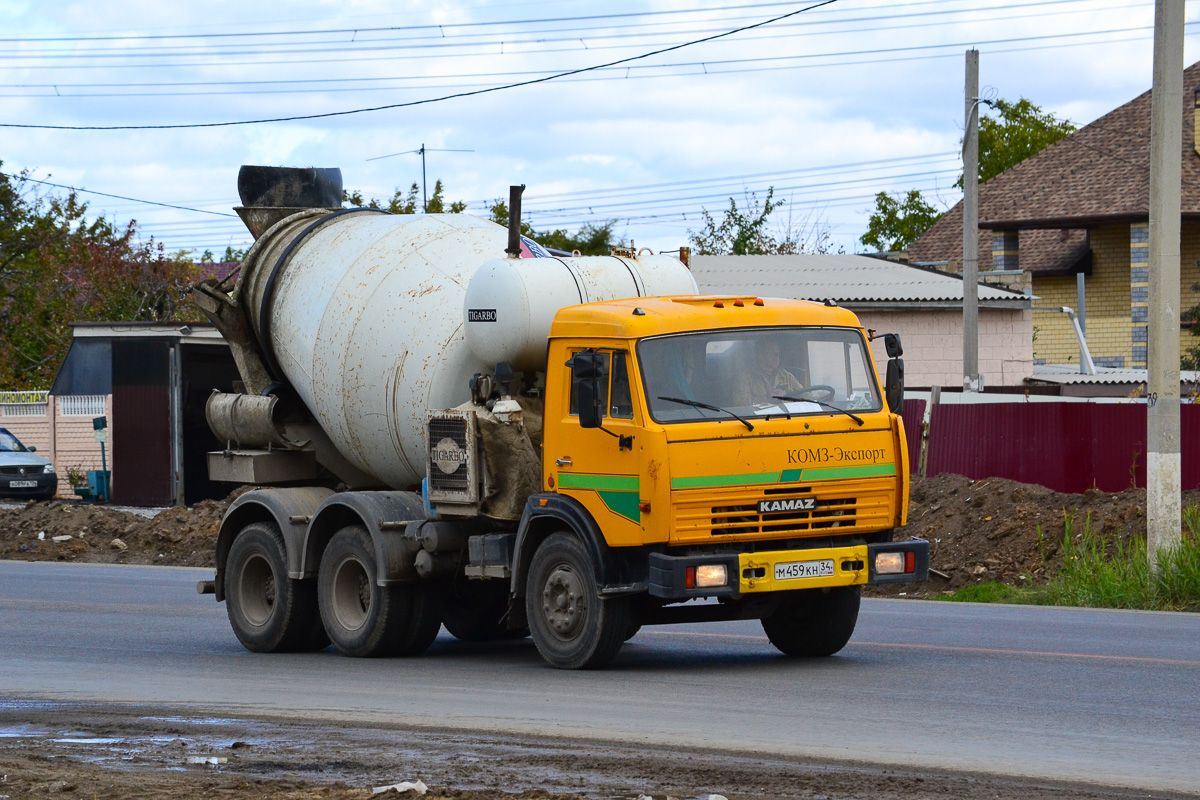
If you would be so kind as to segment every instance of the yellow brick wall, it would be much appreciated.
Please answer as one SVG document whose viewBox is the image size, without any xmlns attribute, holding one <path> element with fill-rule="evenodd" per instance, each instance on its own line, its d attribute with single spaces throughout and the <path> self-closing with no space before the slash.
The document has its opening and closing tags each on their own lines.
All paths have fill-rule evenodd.
<svg viewBox="0 0 1200 800">
<path fill-rule="evenodd" d="M 1129 225 L 1124 223 L 1092 229 L 1090 241 L 1093 259 L 1092 274 L 1085 279 L 1086 316 L 1088 345 L 1093 357 L 1124 357 L 1128 366 L 1131 353 L 1130 328 L 1130 246 Z M 1045 359 L 1047 363 L 1078 363 L 1079 347 L 1067 315 L 1053 310 L 1038 310 L 1035 314 L 1036 339 L 1033 346 L 1035 359 Z M 1043 277 L 1033 276 L 1033 292 L 1039 299 L 1034 303 L 1037 309 L 1056 309 L 1062 306 L 1077 307 L 1076 280 L 1074 276 Z"/>
<path fill-rule="evenodd" d="M 1185 311 L 1200 304 L 1200 291 L 1196 291 L 1193 287 L 1200 283 L 1200 221 L 1185 220 L 1182 224 L 1181 259 L 1181 308 Z M 1185 330 L 1182 335 L 1181 346 L 1185 349 L 1200 343 L 1200 337 L 1191 335 Z"/>
</svg>

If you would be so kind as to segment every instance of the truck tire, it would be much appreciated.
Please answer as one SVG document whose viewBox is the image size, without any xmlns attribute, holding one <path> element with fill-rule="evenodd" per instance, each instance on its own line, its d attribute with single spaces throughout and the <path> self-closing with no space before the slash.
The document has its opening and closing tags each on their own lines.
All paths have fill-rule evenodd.
<svg viewBox="0 0 1200 800">
<path fill-rule="evenodd" d="M 509 608 L 509 589 L 507 583 L 498 581 L 465 581 L 453 585 L 446 598 L 442 623 L 453 636 L 461 641 L 480 642 L 522 638 L 529 635 L 528 629 L 509 629 L 507 623 Z"/>
<path fill-rule="evenodd" d="M 600 598 L 594 565 L 583 545 L 575 535 L 561 530 L 549 536 L 534 553 L 528 574 L 526 589 L 526 611 L 532 637 L 540 654 L 552 666 L 562 669 L 589 669 L 604 666 L 618 653 L 629 629 L 630 606 L 628 597 Z"/>
<path fill-rule="evenodd" d="M 790 592 L 772 614 L 762 619 L 762 626 L 772 644 L 786 655 L 797 657 L 819 657 L 830 656 L 843 648 L 854 633 L 860 605 L 861 589 L 858 585 Z"/>
<path fill-rule="evenodd" d="M 318 613 L 315 581 L 288 578 L 285 544 L 278 528 L 273 522 L 257 522 L 244 527 L 235 538 L 226 561 L 226 606 L 231 625 L 237 637 L 245 647 L 253 652 L 290 652 L 322 649 L 329 644 Z"/>
<path fill-rule="evenodd" d="M 410 596 L 407 602 L 410 609 L 409 621 L 392 651 L 392 655 L 405 656 L 414 656 L 425 652 L 435 640 L 441 628 L 444 603 L 444 587 L 438 582 L 427 582 L 394 587 L 394 591 L 406 593 Z"/>
<path fill-rule="evenodd" d="M 362 525 L 352 525 L 343 528 L 332 537 L 321 558 L 317 586 L 320 614 L 326 632 L 337 650 L 346 656 L 363 658 L 418 654 L 426 649 L 436 636 L 440 622 L 440 604 L 434 588 L 424 585 L 400 585 L 381 587 L 376 582 L 377 562 L 370 534 Z"/>
</svg>

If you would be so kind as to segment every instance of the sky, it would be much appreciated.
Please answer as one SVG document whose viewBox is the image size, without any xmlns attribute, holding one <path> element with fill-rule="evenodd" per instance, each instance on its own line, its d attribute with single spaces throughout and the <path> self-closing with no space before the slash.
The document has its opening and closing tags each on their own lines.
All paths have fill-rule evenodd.
<svg viewBox="0 0 1200 800">
<path fill-rule="evenodd" d="M 1152 71 L 1153 0 L 837 0 L 831 3 L 736 0 L 412 0 L 291 0 L 284 2 L 109 0 L 104 3 L 0 0 L 0 124 L 92 128 L 86 130 L 0 127 L 0 170 L 131 200 L 84 193 L 92 214 L 127 223 L 173 252 L 246 248 L 252 239 L 233 213 L 240 164 L 340 167 L 346 189 L 384 200 L 422 180 L 422 145 L 428 185 L 441 178 L 447 200 L 463 200 L 479 216 L 513 184 L 525 184 L 525 218 L 539 230 L 615 222 L 616 237 L 656 251 L 674 251 L 702 226 L 704 209 L 718 217 L 734 198 L 740 207 L 772 190 L 785 204 L 771 215 L 770 229 L 812 241 L 823 234 L 834 251 L 859 252 L 876 193 L 918 189 L 939 209 L 956 203 L 964 106 L 964 51 L 978 48 L 983 98 L 1028 99 L 1059 117 L 1084 125 L 1150 88 Z M 1200 3 L 1188 5 L 1184 64 L 1200 60 Z M 206 127 L 156 128 L 325 115 L 317 118 Z M 64 193 L 54 186 L 27 184 L 38 192 Z"/>
</svg>

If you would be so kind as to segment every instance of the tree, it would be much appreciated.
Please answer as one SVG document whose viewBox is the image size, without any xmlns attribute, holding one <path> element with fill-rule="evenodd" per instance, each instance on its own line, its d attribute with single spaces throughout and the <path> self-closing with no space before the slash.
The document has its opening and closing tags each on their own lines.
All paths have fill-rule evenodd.
<svg viewBox="0 0 1200 800">
<path fill-rule="evenodd" d="M 979 133 L 979 178 L 982 183 L 1005 171 L 1075 131 L 1077 126 L 1066 120 L 1061 120 L 1023 97 L 1015 102 L 999 99 L 981 101 L 998 112 L 998 117 L 981 115 Z M 876 195 L 876 208 L 869 220 L 868 231 L 859 241 L 882 252 L 902 250 L 922 235 L 941 215 L 915 190 L 910 190 L 901 203 L 883 192 Z M 964 181 L 960 173 L 955 186 L 961 189 Z"/>
<path fill-rule="evenodd" d="M 406 196 L 398 186 L 392 197 L 384 207 L 378 199 L 365 200 L 360 191 L 348 192 L 343 189 L 343 202 L 352 206 L 387 210 L 394 214 L 410 214 L 421 213 L 422 208 L 420 186 L 414 181 Z M 463 213 L 467 207 L 465 201 L 454 201 L 447 206 L 444 197 L 444 189 L 442 181 L 438 179 L 435 184 L 433 193 L 426 206 L 427 213 Z"/>
<path fill-rule="evenodd" d="M 1023 97 L 1014 103 L 1001 99 L 982 101 L 1000 114 L 996 117 L 981 115 L 979 126 L 979 180 L 983 183 L 1074 132 L 1078 128 L 1068 120 L 1061 120 Z M 962 189 L 963 181 L 961 175 L 955 185 Z"/>
<path fill-rule="evenodd" d="M 600 224 L 586 223 L 574 235 L 565 229 L 556 229 L 539 232 L 523 219 L 520 226 L 521 235 L 533 240 L 545 247 L 566 252 L 578 252 L 582 255 L 609 255 L 614 244 L 613 239 L 615 227 L 619 220 L 611 219 Z M 497 199 L 489 208 L 492 221 L 504 227 L 508 227 L 509 215 L 508 205 L 502 200 Z"/>
<path fill-rule="evenodd" d="M 931 204 L 926 201 L 918 190 L 910 190 L 901 201 L 884 192 L 878 193 L 875 198 L 875 210 L 869 218 L 868 231 L 859 239 L 863 244 L 873 247 L 880 252 L 890 252 L 904 250 L 942 216 Z"/>
<path fill-rule="evenodd" d="M 735 199 L 730 197 L 729 206 L 718 222 L 706 209 L 702 210 L 704 224 L 700 231 L 688 231 L 689 239 L 700 255 L 748 255 L 771 254 L 825 253 L 831 250 L 829 227 L 810 214 L 797 221 L 789 211 L 788 219 L 772 233 L 768 228 L 768 220 L 771 214 L 787 203 L 784 199 L 774 200 L 773 187 L 769 187 L 765 200 L 761 202 L 753 191 L 745 195 L 744 209 L 740 209 Z"/>
<path fill-rule="evenodd" d="M 121 230 L 104 218 L 87 219 L 87 207 L 73 191 L 64 197 L 36 195 L 21 175 L 12 180 L 0 174 L 0 319 L 0 387 L 16 389 L 47 388 L 71 340 L 69 322 L 85 320 L 128 321 L 174 321 L 199 318 L 199 311 L 192 306 L 188 290 L 199 272 L 189 255 L 167 256 L 160 244 L 140 241 L 134 221 Z"/>
</svg>

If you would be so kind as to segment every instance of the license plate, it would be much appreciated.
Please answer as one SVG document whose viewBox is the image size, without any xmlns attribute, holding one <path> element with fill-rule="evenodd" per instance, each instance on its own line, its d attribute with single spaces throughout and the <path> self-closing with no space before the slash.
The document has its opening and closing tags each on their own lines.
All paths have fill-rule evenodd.
<svg viewBox="0 0 1200 800">
<path fill-rule="evenodd" d="M 14 480 L 9 482 L 10 488 L 37 488 L 37 482 L 30 480 Z"/>
<path fill-rule="evenodd" d="M 810 561 L 779 563 L 775 564 L 775 580 L 787 580 L 826 577 L 834 576 L 834 561 L 830 558 Z"/>
</svg>

